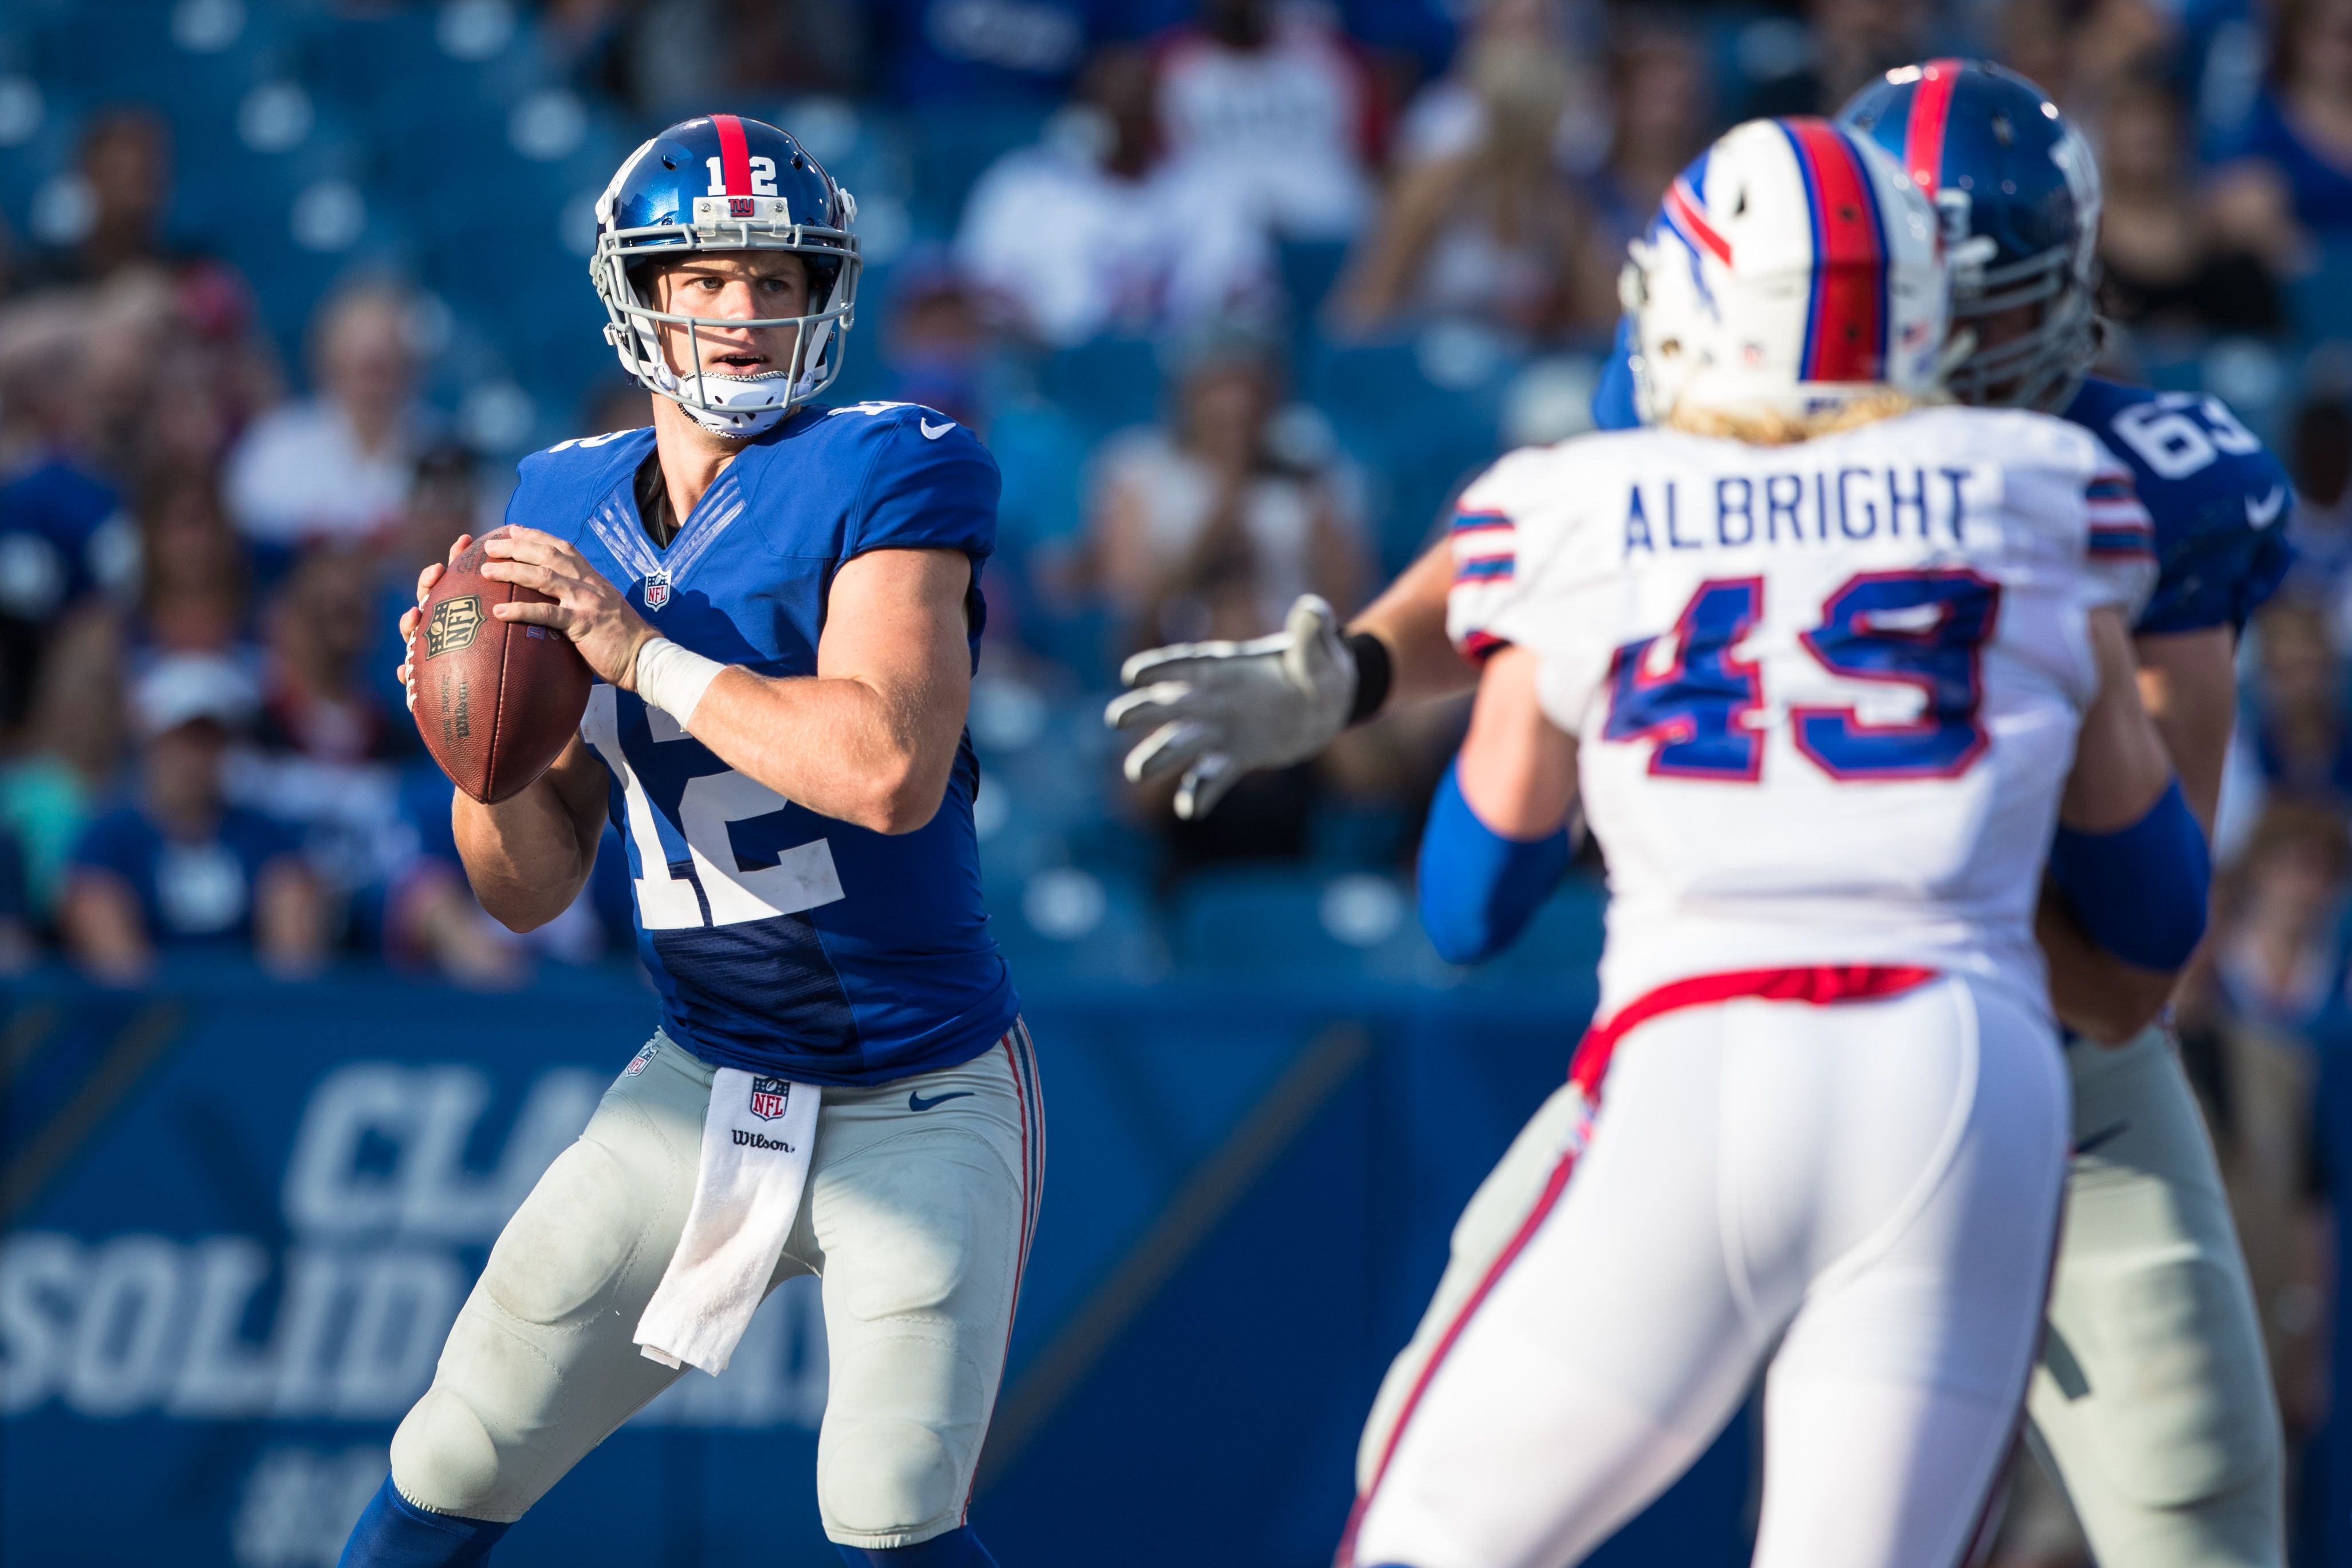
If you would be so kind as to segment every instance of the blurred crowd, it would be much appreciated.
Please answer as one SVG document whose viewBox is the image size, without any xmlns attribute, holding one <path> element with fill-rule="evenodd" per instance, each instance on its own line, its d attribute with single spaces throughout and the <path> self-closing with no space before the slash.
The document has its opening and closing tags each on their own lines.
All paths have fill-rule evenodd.
<svg viewBox="0 0 2352 1568">
<path fill-rule="evenodd" d="M 1447 490 L 1507 443 L 1574 434 L 1615 317 L 1617 265 L 1671 177 L 1726 124 L 1754 113 L 1830 112 L 1881 70 L 1938 52 L 1993 55 L 2041 82 L 2083 125 L 2100 158 L 2109 368 L 2228 397 L 2291 466 L 2299 568 L 2245 635 L 2241 730 L 2223 809 L 2216 921 L 2180 1007 L 2183 1043 L 2239 1202 L 2291 1427 L 2308 1434 L 2323 1415 L 2320 1289 L 2308 1233 L 2328 1174 L 2308 1128 L 2328 1045 L 2352 1031 L 2352 0 L 1828 0 L 1738 11 L 1566 0 L 451 0 L 436 34 L 450 50 L 503 16 L 581 100 L 639 134 L 721 97 L 800 131 L 793 112 L 895 123 L 943 214 L 875 221 L 873 272 L 843 392 L 926 402 L 982 432 L 1006 472 L 1003 550 L 988 569 L 992 639 L 973 702 L 984 847 L 1026 922 L 1051 937 L 1091 927 L 1129 886 L 1148 908 L 1214 863 L 1397 872 L 1462 716 L 1441 708 L 1366 728 L 1317 764 L 1251 780 L 1203 824 L 1177 824 L 1160 794 L 1129 790 L 1093 715 L 1127 652 L 1171 639 L 1265 634 L 1302 591 L 1356 607 L 1427 538 Z M 244 952 L 289 975 L 363 957 L 485 986 L 629 950 L 628 887 L 616 844 L 572 913 L 526 940 L 495 928 L 471 902 L 450 841 L 447 783 L 423 755 L 394 679 L 397 618 L 420 565 L 500 517 L 515 453 L 431 389 L 447 306 L 399 268 L 352 267 L 293 335 L 273 330 L 252 279 L 288 241 L 179 226 L 173 193 L 186 162 L 167 116 L 132 98 L 89 105 L 43 187 L 74 194 L 68 214 L 9 212 L 0 258 L 0 973 L 59 953 L 108 980 L 134 981 L 175 953 Z M 568 435 L 646 424 L 646 395 L 619 379 L 576 388 Z M 2062 1511 L 2021 1508 L 2006 1549 L 2013 1564 L 2080 1561 Z M 501 238 L 486 229 L 472 254 L 495 298 Z M 403 6 L 320 0 L 310 10 L 364 18 Z M 975 156 L 963 125 L 1018 126 Z M 578 278 L 577 332 L 593 350 L 596 313 Z M 1499 388 L 1482 425 L 1456 413 L 1487 384 Z"/>
</svg>

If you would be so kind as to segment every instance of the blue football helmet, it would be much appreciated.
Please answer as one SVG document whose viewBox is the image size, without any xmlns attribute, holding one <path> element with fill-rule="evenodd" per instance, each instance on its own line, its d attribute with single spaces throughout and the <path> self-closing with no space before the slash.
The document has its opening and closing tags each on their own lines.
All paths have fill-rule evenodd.
<svg viewBox="0 0 2352 1568">
<path fill-rule="evenodd" d="M 2095 298 L 2101 191 L 2094 155 L 2084 138 L 2041 89 L 2015 72 L 1990 62 L 1947 58 L 1893 70 L 1849 101 L 1838 120 L 1885 147 L 1938 206 L 1952 262 L 1955 333 L 1997 313 L 2039 304 L 2039 321 L 2024 335 L 1968 352 L 1948 376 L 1948 388 L 1963 402 L 2059 411 L 2070 401 L 2098 353 L 2099 333 Z"/>
<path fill-rule="evenodd" d="M 596 204 L 597 241 L 591 263 L 592 279 L 609 316 L 605 334 L 625 372 L 653 393 L 672 399 L 707 429 L 746 439 L 775 426 L 793 407 L 821 393 L 840 373 L 844 338 L 852 324 L 861 262 L 853 227 L 856 204 L 787 132 L 757 120 L 719 113 L 675 123 L 639 147 L 620 167 Z M 649 306 L 639 276 L 649 262 L 694 252 L 784 250 L 803 257 L 810 278 L 808 315 L 740 321 L 665 313 Z M 661 323 L 685 324 L 691 342 L 698 325 L 797 329 L 790 367 L 749 377 L 703 373 L 698 344 L 685 377 L 672 369 L 657 338 Z"/>
</svg>

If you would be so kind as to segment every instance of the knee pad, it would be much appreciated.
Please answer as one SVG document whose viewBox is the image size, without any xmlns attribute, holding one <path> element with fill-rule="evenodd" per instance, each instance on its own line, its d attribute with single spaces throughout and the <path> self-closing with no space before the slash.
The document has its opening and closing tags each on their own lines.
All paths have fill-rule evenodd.
<svg viewBox="0 0 2352 1568">
<path fill-rule="evenodd" d="M 499 1489 L 500 1462 L 497 1447 L 481 1420 L 462 1398 L 436 1383 L 414 1406 L 397 1429 L 390 1445 L 393 1479 L 403 1497 L 436 1513 L 467 1514 L 484 1506 Z"/>
<path fill-rule="evenodd" d="M 829 1414 L 821 1439 L 817 1482 L 823 1514 L 830 1530 L 863 1537 L 898 1537 L 955 1520 L 961 1511 L 965 1468 L 941 1434 L 918 1421 L 890 1416 L 841 1417 Z"/>
</svg>

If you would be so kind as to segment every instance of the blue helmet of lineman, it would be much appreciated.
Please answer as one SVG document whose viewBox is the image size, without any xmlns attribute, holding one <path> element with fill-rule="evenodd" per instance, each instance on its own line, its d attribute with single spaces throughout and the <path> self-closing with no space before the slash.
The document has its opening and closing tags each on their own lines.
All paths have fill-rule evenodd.
<svg viewBox="0 0 2352 1568">
<path fill-rule="evenodd" d="M 1952 262 L 1954 328 L 1976 332 L 1979 343 L 1948 375 L 1949 390 L 1965 402 L 2060 410 L 2070 401 L 2097 353 L 2099 337 L 2095 299 L 2100 188 L 2095 160 L 2085 141 L 2049 98 L 2028 79 L 1998 65 L 1977 60 L 1940 59 L 1896 69 L 1856 95 L 1838 119 L 1886 149 L 1938 206 Z M 2032 327 L 1990 342 L 1990 318 L 2035 306 Z"/>
<path fill-rule="evenodd" d="M 747 439 L 775 426 L 795 405 L 820 394 L 839 374 L 845 337 L 852 323 L 861 263 L 853 227 L 856 204 L 791 136 L 772 124 L 734 115 L 716 114 L 675 123 L 643 144 L 624 162 L 599 199 L 591 276 L 610 319 L 604 332 L 625 372 L 649 390 L 674 401 L 704 426 L 718 434 Z M 806 315 L 730 321 L 654 310 L 645 281 L 649 264 L 697 252 L 781 249 L 803 257 L 809 276 Z M 787 368 L 743 377 L 703 371 L 696 331 L 722 325 L 728 329 L 794 327 L 794 346 Z M 663 324 L 684 325 L 695 348 L 683 373 L 671 366 L 658 338 Z"/>
</svg>

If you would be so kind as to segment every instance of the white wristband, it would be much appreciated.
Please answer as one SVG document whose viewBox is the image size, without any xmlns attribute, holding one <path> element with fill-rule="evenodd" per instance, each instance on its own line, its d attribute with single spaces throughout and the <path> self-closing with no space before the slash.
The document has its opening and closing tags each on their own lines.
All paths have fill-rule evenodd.
<svg viewBox="0 0 2352 1568">
<path fill-rule="evenodd" d="M 690 731 L 692 716 L 709 685 L 727 666 L 686 649 L 668 639 L 656 637 L 641 646 L 635 663 L 635 683 L 638 693 L 648 704 L 660 709 Z"/>
</svg>

